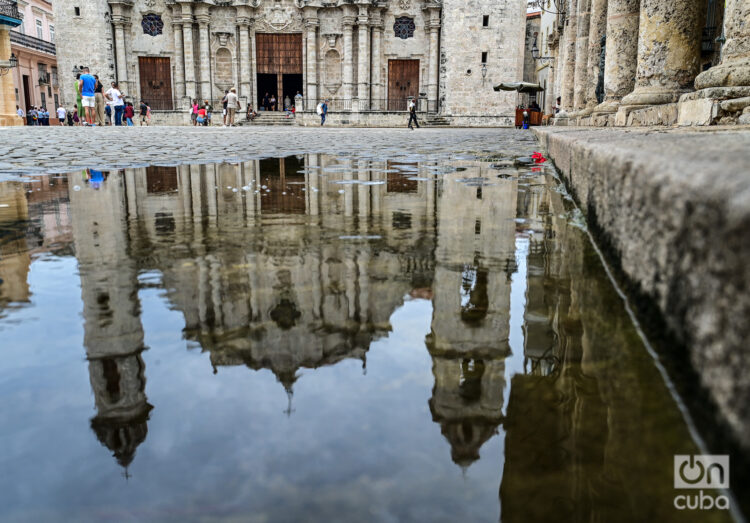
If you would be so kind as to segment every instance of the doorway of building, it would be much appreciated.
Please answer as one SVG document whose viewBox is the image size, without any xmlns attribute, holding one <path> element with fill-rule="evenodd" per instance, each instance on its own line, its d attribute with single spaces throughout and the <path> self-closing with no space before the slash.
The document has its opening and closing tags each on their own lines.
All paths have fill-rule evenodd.
<svg viewBox="0 0 750 523">
<path fill-rule="evenodd" d="M 266 93 L 275 94 L 277 99 L 276 110 L 283 110 L 283 98 L 287 93 L 292 99 L 297 90 L 301 91 L 303 70 L 302 53 L 302 33 L 277 34 L 256 33 L 257 93 L 257 106 L 262 107 L 263 99 Z M 291 89 L 295 89 L 291 94 L 287 92 Z"/>
<path fill-rule="evenodd" d="M 303 74 L 287 74 L 283 76 L 283 92 L 281 101 L 283 106 L 283 99 L 287 96 L 289 97 L 292 105 L 295 105 L 295 96 L 298 92 L 302 94 L 303 92 Z"/>
<path fill-rule="evenodd" d="M 161 110 L 174 110 L 173 103 L 171 81 L 171 74 L 170 59 L 167 57 L 139 57 L 140 89 L 141 97 L 152 109 Z"/>
<path fill-rule="evenodd" d="M 388 103 L 388 111 L 406 111 L 408 105 L 407 101 L 409 97 L 418 97 L 419 89 L 419 60 L 389 60 Z"/>
<path fill-rule="evenodd" d="M 25 106 L 23 111 L 27 111 L 31 108 L 30 85 L 30 80 L 28 75 L 23 75 L 22 81 L 23 85 L 23 89 L 24 93 L 23 92 Z"/>
</svg>

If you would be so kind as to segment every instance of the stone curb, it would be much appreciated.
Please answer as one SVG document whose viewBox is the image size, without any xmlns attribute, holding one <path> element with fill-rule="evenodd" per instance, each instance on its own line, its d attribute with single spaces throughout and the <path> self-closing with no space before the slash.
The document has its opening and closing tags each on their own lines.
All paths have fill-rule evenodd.
<svg viewBox="0 0 750 523">
<path fill-rule="evenodd" d="M 746 451 L 750 450 L 750 376 L 750 292 L 750 244 L 747 240 L 750 229 L 750 131 L 744 130 L 714 132 L 570 128 L 564 129 L 534 129 L 535 134 L 563 174 L 610 260 L 639 297 L 644 297 L 658 308 L 673 338 L 688 351 L 689 361 L 719 411 L 719 421 L 729 424 L 737 441 Z"/>
</svg>

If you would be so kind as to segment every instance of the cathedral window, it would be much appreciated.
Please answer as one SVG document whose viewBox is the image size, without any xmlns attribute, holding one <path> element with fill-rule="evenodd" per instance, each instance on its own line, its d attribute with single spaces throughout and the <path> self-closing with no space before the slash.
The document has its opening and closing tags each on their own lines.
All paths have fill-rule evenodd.
<svg viewBox="0 0 750 523">
<path fill-rule="evenodd" d="M 394 33 L 397 38 L 406 39 L 414 37 L 415 26 L 414 19 L 407 17 L 400 17 L 396 19 L 394 25 Z"/>
<path fill-rule="evenodd" d="M 162 34 L 163 27 L 164 25 L 160 15 L 154 14 L 144 14 L 141 24 L 143 29 L 144 34 L 147 34 L 151 36 L 156 36 Z"/>
</svg>

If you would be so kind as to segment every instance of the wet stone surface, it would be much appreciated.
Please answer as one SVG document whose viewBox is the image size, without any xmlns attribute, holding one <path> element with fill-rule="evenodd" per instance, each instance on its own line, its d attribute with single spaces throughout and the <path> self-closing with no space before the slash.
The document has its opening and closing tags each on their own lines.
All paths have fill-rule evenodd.
<svg viewBox="0 0 750 523">
<path fill-rule="evenodd" d="M 417 131 L 402 129 L 281 128 L 256 126 L 251 128 L 145 127 L 116 127 L 94 128 L 70 127 L 28 127 L 0 129 L 0 179 L 14 173 L 37 173 L 66 172 L 80 168 L 113 169 L 151 165 L 175 166 L 185 164 L 247 161 L 269 156 L 282 156 L 310 153 L 343 154 L 375 159 L 382 158 L 413 160 L 447 160 L 460 153 L 471 156 L 492 154 L 501 142 L 506 155 L 522 154 L 535 144 L 532 135 L 509 129 L 421 129 Z"/>
<path fill-rule="evenodd" d="M 677 402 L 639 336 L 586 235 L 581 218 L 550 168 L 528 163 L 534 143 L 506 130 L 456 133 L 407 134 L 423 141 L 406 150 L 396 134 L 328 131 L 301 135 L 278 133 L 297 154 L 231 163 L 205 163 L 33 175 L 0 183 L 0 336 L 2 340 L 0 498 L 4 519 L 12 521 L 408 521 L 728 521 L 726 512 L 686 513 L 673 508 L 673 455 L 700 453 Z M 334 154 L 305 153 L 300 135 L 313 147 L 342 149 Z M 191 145 L 183 154 L 193 159 L 203 152 Z M 263 148 L 277 150 L 270 130 Z M 232 144 L 222 154 L 245 154 Z"/>
</svg>

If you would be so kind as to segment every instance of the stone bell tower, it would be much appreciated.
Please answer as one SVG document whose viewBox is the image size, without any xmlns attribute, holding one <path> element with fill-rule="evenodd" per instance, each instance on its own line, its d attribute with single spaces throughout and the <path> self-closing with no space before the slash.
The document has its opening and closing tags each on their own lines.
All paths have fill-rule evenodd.
<svg viewBox="0 0 750 523">
<path fill-rule="evenodd" d="M 60 72 L 60 86 L 61 104 L 68 106 L 76 102 L 74 66 L 88 66 L 93 74 L 97 74 L 104 85 L 108 85 L 116 76 L 115 59 L 112 32 L 112 21 L 110 5 L 106 0 L 56 0 L 53 4 L 53 10 L 56 23 L 56 44 L 58 68 Z"/>
</svg>

